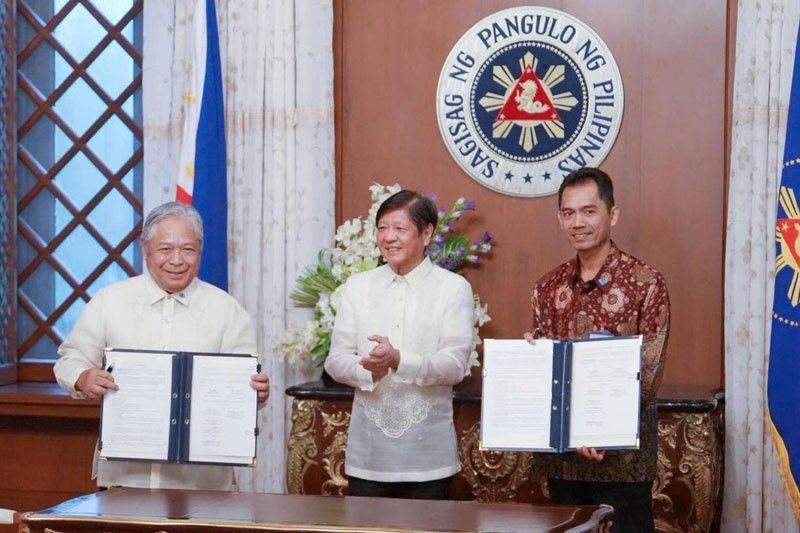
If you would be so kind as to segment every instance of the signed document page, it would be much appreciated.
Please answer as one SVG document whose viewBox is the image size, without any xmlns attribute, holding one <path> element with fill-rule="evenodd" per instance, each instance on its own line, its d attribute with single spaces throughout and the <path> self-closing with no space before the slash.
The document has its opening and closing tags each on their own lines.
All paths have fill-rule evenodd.
<svg viewBox="0 0 800 533">
<path fill-rule="evenodd" d="M 640 373 L 640 353 L 642 341 L 640 337 L 612 338 L 573 343 L 572 350 L 571 411 L 568 449 L 584 446 L 599 448 L 637 448 L 639 435 Z"/>
<path fill-rule="evenodd" d="M 539 340 L 534 346 L 522 339 L 485 339 L 484 344 L 484 366 L 482 400 L 481 445 L 483 449 L 512 450 L 551 450 L 551 429 L 553 358 L 553 342 L 548 340 Z"/>
<path fill-rule="evenodd" d="M 118 387 L 118 391 L 109 391 L 103 398 L 100 457 L 152 460 L 168 460 L 170 438 L 173 354 L 109 351 L 106 355 L 106 368 L 113 367 L 112 374 Z"/>
<path fill-rule="evenodd" d="M 250 385 L 250 376 L 256 373 L 258 361 L 253 357 L 235 357 L 194 355 L 193 360 L 192 398 L 188 461 L 239 464 L 253 463 L 256 452 L 257 393 Z"/>
</svg>

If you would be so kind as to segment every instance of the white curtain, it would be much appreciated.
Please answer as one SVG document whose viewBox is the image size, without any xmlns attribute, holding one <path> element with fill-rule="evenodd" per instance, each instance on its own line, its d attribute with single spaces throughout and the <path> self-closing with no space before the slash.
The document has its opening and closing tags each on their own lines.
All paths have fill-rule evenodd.
<svg viewBox="0 0 800 533">
<path fill-rule="evenodd" d="M 727 230 L 725 289 L 726 462 L 722 530 L 733 532 L 771 531 L 785 533 L 798 532 L 798 523 L 787 497 L 778 469 L 774 444 L 766 424 L 766 383 L 775 258 L 775 234 L 777 191 L 781 172 L 786 122 L 800 7 L 798 0 L 741 0 L 738 7 L 732 141 Z"/>
<path fill-rule="evenodd" d="M 307 265 L 315 262 L 317 251 L 333 243 L 335 194 L 333 104 L 332 6 L 330 0 L 276 0 L 216 0 L 225 94 L 229 198 L 229 233 L 230 291 L 253 316 L 259 336 L 259 345 L 272 385 L 270 402 L 260 413 L 259 461 L 256 469 L 241 469 L 236 473 L 240 491 L 285 492 L 286 441 L 289 433 L 291 399 L 284 396 L 285 387 L 313 378 L 307 373 L 284 364 L 275 351 L 277 341 L 286 326 L 308 318 L 307 311 L 293 309 L 289 297 L 297 275 Z M 173 198 L 182 124 L 182 105 L 189 69 L 193 2 L 185 0 L 159 0 L 145 2 L 143 88 L 144 95 L 145 211 Z"/>
</svg>

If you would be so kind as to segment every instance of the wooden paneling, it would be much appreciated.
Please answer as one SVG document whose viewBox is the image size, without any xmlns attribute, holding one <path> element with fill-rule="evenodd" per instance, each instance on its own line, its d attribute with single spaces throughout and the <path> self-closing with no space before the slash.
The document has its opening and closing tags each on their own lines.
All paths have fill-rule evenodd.
<svg viewBox="0 0 800 533">
<path fill-rule="evenodd" d="M 717 386 L 722 383 L 722 291 L 724 228 L 725 124 L 728 6 L 718 1 L 611 0 L 601 3 L 585 0 L 536 3 L 566 11 L 589 25 L 607 42 L 621 70 L 625 92 L 625 112 L 617 143 L 603 165 L 615 181 L 617 200 L 623 213 L 613 236 L 621 247 L 658 268 L 666 276 L 672 301 L 673 320 L 665 382 Z M 484 188 L 463 173 L 447 152 L 439 133 L 435 112 L 435 93 L 440 70 L 453 44 L 478 20 L 496 11 L 529 2 L 473 0 L 381 0 L 340 0 L 336 5 L 337 175 L 339 221 L 366 213 L 369 205 L 368 186 L 375 181 L 435 193 L 446 203 L 462 196 L 478 201 L 478 212 L 463 224 L 476 239 L 487 228 L 497 236 L 492 259 L 466 275 L 488 305 L 493 321 L 484 329 L 484 336 L 517 337 L 529 327 L 528 294 L 534 280 L 573 254 L 556 226 L 556 196 L 536 199 L 511 198 Z"/>
<path fill-rule="evenodd" d="M 0 417 L 0 444 L 4 457 L 0 465 L 0 506 L 21 511 L 40 509 L 54 505 L 66 499 L 96 490 L 96 484 L 91 479 L 92 456 L 97 435 L 97 421 L 36 418 L 11 418 Z"/>
<path fill-rule="evenodd" d="M 42 509 L 78 495 L 96 491 L 96 484 L 91 478 L 93 454 L 98 432 L 99 403 L 95 402 L 72 400 L 54 384 L 17 384 L 0 387 L 0 448 L 3 452 L 3 458 L 0 462 L 0 507 L 23 511 Z"/>
</svg>

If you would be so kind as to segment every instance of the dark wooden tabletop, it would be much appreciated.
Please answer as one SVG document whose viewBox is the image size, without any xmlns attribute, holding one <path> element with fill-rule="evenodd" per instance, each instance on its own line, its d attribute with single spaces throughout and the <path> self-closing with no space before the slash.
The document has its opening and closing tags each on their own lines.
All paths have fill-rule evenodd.
<svg viewBox="0 0 800 533">
<path fill-rule="evenodd" d="M 22 521 L 33 532 L 43 532 L 46 528 L 62 532 L 73 531 L 246 531 L 395 532 L 406 531 L 433 532 L 490 531 L 494 532 L 569 531 L 577 532 L 594 531 L 613 516 L 613 509 L 603 506 L 543 506 L 455 501 L 438 501 L 303 495 L 255 494 L 199 491 L 156 490 L 117 488 L 80 497 L 43 511 L 23 515 Z"/>
</svg>

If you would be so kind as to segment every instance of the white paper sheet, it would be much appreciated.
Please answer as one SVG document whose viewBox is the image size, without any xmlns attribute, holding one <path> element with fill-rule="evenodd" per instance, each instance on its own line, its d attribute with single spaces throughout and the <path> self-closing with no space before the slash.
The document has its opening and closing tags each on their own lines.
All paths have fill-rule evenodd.
<svg viewBox="0 0 800 533">
<path fill-rule="evenodd" d="M 551 419 L 553 343 L 549 340 L 537 341 L 534 346 L 522 339 L 485 339 L 484 344 L 484 368 L 482 402 L 481 444 L 484 449 L 550 449 L 550 423 Z"/>
<path fill-rule="evenodd" d="M 255 430 L 257 413 L 257 393 L 250 385 L 250 376 L 256 372 L 257 360 L 251 357 L 197 356 L 193 356 L 192 405 L 190 431 L 189 461 L 249 464 L 255 456 Z"/>
<path fill-rule="evenodd" d="M 573 344 L 570 430 L 569 447 L 638 447 L 640 388 L 639 382 L 641 337 L 628 338 L 615 338 L 593 342 L 577 342 Z"/>
<path fill-rule="evenodd" d="M 101 457 L 164 460 L 168 459 L 169 445 L 171 392 L 172 380 L 172 354 L 121 352 L 110 352 L 106 354 L 107 366 L 113 365 L 113 376 L 119 390 L 110 391 L 104 396 L 102 414 Z"/>
</svg>

